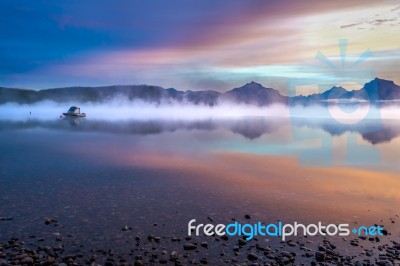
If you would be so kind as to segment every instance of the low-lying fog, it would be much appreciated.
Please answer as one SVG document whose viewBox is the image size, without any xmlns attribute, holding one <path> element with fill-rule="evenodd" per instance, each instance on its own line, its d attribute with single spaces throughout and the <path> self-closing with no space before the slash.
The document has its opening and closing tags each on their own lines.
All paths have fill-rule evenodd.
<svg viewBox="0 0 400 266">
<path fill-rule="evenodd" d="M 187 120 L 213 118 L 228 118 L 256 116 L 275 117 L 289 117 L 334 118 L 340 122 L 347 123 L 354 123 L 364 119 L 400 119 L 400 107 L 396 106 L 380 108 L 368 104 L 345 106 L 345 107 L 335 104 L 331 104 L 327 107 L 321 106 L 312 106 L 308 107 L 298 106 L 290 107 L 283 105 L 272 105 L 265 107 L 260 107 L 249 105 L 244 105 L 222 104 L 213 107 L 201 105 L 187 105 L 166 103 L 158 105 L 139 101 L 126 103 L 112 102 L 105 104 L 97 104 L 83 103 L 77 105 L 81 108 L 81 112 L 86 113 L 87 119 L 116 120 L 126 120 L 133 119 L 137 120 L 160 119 L 172 119 Z M 9 103 L 0 105 L 0 120 L 24 120 L 32 118 L 43 120 L 48 120 L 59 119 L 63 112 L 66 112 L 70 106 L 76 105 L 76 103 L 59 103 L 47 101 L 33 104 L 21 104 Z"/>
</svg>

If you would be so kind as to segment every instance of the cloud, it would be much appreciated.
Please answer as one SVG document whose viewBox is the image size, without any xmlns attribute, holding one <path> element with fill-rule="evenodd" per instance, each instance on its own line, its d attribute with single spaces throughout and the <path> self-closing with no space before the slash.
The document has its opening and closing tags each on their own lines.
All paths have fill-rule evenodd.
<svg viewBox="0 0 400 266">
<path fill-rule="evenodd" d="M 391 10 L 391 11 L 395 11 L 400 10 L 400 5 L 396 7 L 392 9 Z"/>
<path fill-rule="evenodd" d="M 356 18 L 362 21 L 361 22 L 349 23 L 350 24 L 341 25 L 340 28 L 344 29 L 362 25 L 367 26 L 393 25 L 392 24 L 392 22 L 394 22 L 398 21 L 398 15 L 393 11 L 396 11 L 400 9 L 400 6 L 390 9 L 385 9 L 380 12 L 380 13 L 376 14 L 371 18 L 364 17 L 363 19 Z M 381 17 L 385 17 L 386 18 L 381 18 Z M 364 29 L 365 27 L 361 28 Z"/>
<path fill-rule="evenodd" d="M 363 24 L 361 23 L 351 23 L 353 24 L 349 24 L 340 26 L 342 28 L 349 28 L 357 26 Z"/>
<path fill-rule="evenodd" d="M 384 24 L 388 22 L 392 22 L 397 21 L 397 18 L 392 18 L 390 19 L 375 19 L 370 21 L 369 23 L 375 25 L 380 25 Z"/>
<path fill-rule="evenodd" d="M 355 0 L 332 2 L 315 0 L 303 1 L 272 1 L 204 0 L 136 1 L 121 0 L 116 3 L 105 1 L 58 1 L 51 4 L 39 0 L 34 3 L 26 2 L 15 3 L 8 1 L 0 1 L 0 16 L 4 22 L 0 26 L 0 78 L 4 86 L 48 87 L 78 85 L 139 84 L 145 83 L 177 88 L 200 89 L 207 87 L 218 90 L 232 87 L 240 82 L 260 78 L 259 68 L 286 65 L 303 64 L 306 59 L 314 57 L 316 52 L 321 49 L 337 54 L 337 36 L 324 28 L 331 25 L 325 18 L 332 17 L 336 23 L 344 24 L 338 29 L 346 30 L 352 38 L 365 39 L 364 43 L 368 43 L 372 36 L 355 36 L 352 31 L 359 22 L 351 19 L 359 19 L 364 9 L 375 10 L 383 4 L 370 0 L 361 3 Z M 390 39 L 381 38 L 379 48 L 392 43 Z M 251 70 L 245 74 L 238 71 L 245 68 Z M 318 36 L 326 32 L 326 36 Z"/>
</svg>

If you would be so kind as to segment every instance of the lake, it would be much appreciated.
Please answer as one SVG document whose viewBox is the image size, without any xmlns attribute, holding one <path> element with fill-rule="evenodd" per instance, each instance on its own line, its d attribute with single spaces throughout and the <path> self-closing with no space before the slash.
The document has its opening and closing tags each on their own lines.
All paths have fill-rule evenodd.
<svg viewBox="0 0 400 266">
<path fill-rule="evenodd" d="M 187 119 L 90 119 L 43 119 L 32 116 L 25 118 L 0 118 L 0 218 L 0 248 L 10 249 L 17 244 L 36 251 L 44 262 L 52 256 L 57 260 L 81 265 L 95 263 L 113 265 L 135 263 L 141 265 L 164 263 L 173 264 L 202 263 L 231 265 L 238 262 L 288 263 L 292 262 L 308 264 L 318 259 L 319 246 L 334 245 L 336 254 L 330 256 L 333 261 L 343 261 L 349 256 L 349 262 L 380 260 L 378 248 L 385 244 L 384 253 L 395 249 L 392 241 L 400 241 L 399 215 L 400 197 L 400 165 L 398 161 L 400 146 L 400 119 L 368 120 L 355 124 L 343 124 L 323 118 L 275 118 L 259 116 Z M 194 218 L 199 223 L 215 223 L 275 221 L 310 223 L 348 223 L 352 226 L 380 224 L 390 233 L 377 239 L 350 237 L 290 237 L 283 243 L 279 238 L 257 237 L 237 250 L 238 236 L 226 239 L 201 235 L 188 238 L 188 222 Z M 185 250 L 186 243 L 195 243 L 195 250 Z M 203 242 L 207 242 L 207 248 L 199 245 Z"/>
</svg>

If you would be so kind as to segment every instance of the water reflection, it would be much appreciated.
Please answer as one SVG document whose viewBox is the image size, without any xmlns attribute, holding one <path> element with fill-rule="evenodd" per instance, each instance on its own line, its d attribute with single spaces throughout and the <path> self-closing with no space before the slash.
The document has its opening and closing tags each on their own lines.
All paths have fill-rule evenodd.
<svg viewBox="0 0 400 266">
<path fill-rule="evenodd" d="M 72 128 L 73 127 L 78 127 L 81 123 L 84 118 L 82 117 L 72 117 L 64 116 L 60 116 L 60 119 L 67 121 L 68 121 Z"/>
<path fill-rule="evenodd" d="M 114 237 L 121 233 L 121 227 L 134 223 L 135 232 L 146 232 L 142 235 L 165 233 L 171 235 L 186 230 L 188 220 L 192 217 L 200 220 L 213 217 L 218 221 L 224 222 L 241 217 L 246 213 L 252 214 L 254 221 L 273 221 L 280 219 L 286 221 L 344 223 L 373 224 L 398 214 L 400 198 L 399 167 L 397 156 L 400 139 L 395 137 L 400 133 L 397 121 L 384 121 L 380 124 L 373 120 L 357 125 L 339 125 L 323 119 L 277 119 L 261 117 L 249 117 L 242 119 L 208 119 L 192 121 L 166 120 L 147 120 L 106 121 L 89 119 L 44 121 L 32 119 L 20 121 L 0 121 L 0 167 L 2 178 L 0 197 L 4 202 L 0 207 L 0 212 L 15 218 L 11 232 L 15 234 L 15 224 L 21 232 L 37 232 L 44 229 L 43 217 L 55 216 L 66 225 L 64 235 L 72 233 L 89 242 L 88 246 L 93 246 L 93 241 L 106 242 L 96 236 L 104 235 L 111 245 L 129 249 L 129 245 L 120 245 Z M 311 168 L 300 167 L 295 156 L 305 149 L 312 149 L 314 144 L 296 139 L 295 132 L 311 136 L 330 137 L 338 141 L 335 148 L 340 151 L 346 147 L 345 138 L 349 135 L 370 139 L 384 154 L 379 170 L 393 170 L 397 173 L 351 167 Z M 388 230 L 398 237 L 397 222 Z M 368 151 L 351 156 L 355 158 L 363 154 L 369 156 Z M 161 222 L 166 225 L 154 227 Z M 344 245 L 341 239 L 337 246 Z M 382 142 L 391 140 L 390 145 Z M 55 238 L 52 231 L 48 234 Z"/>
<path fill-rule="evenodd" d="M 220 129 L 227 130 L 240 135 L 250 140 L 255 140 L 260 138 L 264 135 L 274 134 L 282 128 L 291 128 L 292 132 L 302 128 L 307 128 L 317 130 L 322 130 L 333 137 L 337 136 L 341 136 L 347 133 L 357 133 L 365 140 L 371 144 L 375 145 L 380 143 L 389 142 L 400 135 L 400 127 L 399 120 L 367 120 L 362 123 L 352 124 L 348 124 L 336 123 L 326 119 L 288 118 L 248 117 L 247 118 L 215 119 L 207 119 L 190 121 L 186 120 L 124 120 L 120 121 L 98 120 L 94 120 L 82 118 L 66 118 L 58 120 L 45 120 L 31 119 L 18 121 L 8 120 L 0 121 L 0 130 L 19 130 L 39 128 L 57 130 L 107 133 L 144 135 L 153 134 L 159 134 L 165 132 L 173 132 L 179 130 L 194 130 L 211 131 Z"/>
</svg>

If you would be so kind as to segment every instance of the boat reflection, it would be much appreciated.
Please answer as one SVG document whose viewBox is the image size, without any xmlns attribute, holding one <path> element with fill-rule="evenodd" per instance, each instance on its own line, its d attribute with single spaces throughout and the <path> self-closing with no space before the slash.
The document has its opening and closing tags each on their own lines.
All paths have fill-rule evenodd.
<svg viewBox="0 0 400 266">
<path fill-rule="evenodd" d="M 65 116 L 61 115 L 63 116 L 60 116 L 60 119 L 63 120 L 67 121 L 71 127 L 76 127 L 80 126 L 81 123 L 83 119 L 86 119 L 83 117 Z"/>
</svg>

